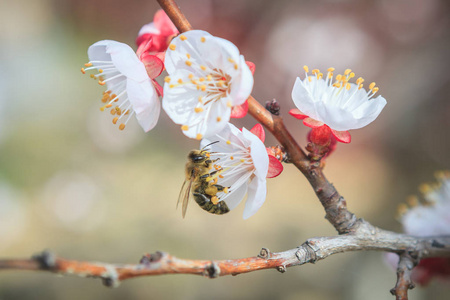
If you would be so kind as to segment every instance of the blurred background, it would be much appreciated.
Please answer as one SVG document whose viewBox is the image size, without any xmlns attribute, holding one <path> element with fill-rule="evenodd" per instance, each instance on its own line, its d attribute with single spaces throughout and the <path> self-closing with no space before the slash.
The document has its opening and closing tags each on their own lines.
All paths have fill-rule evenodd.
<svg viewBox="0 0 450 300">
<path fill-rule="evenodd" d="M 0 0 L 0 257 L 28 257 L 44 249 L 50 249 L 65 258 L 122 263 L 137 263 L 143 253 L 161 250 L 182 258 L 199 259 L 230 259 L 257 255 L 262 246 L 277 252 L 294 248 L 309 238 L 336 234 L 324 217 L 324 211 L 304 177 L 291 165 L 286 165 L 283 175 L 268 182 L 268 198 L 259 212 L 248 220 L 242 220 L 243 204 L 228 214 L 220 217 L 206 213 L 192 203 L 184 220 L 175 207 L 183 179 L 187 152 L 198 147 L 197 141 L 187 139 L 162 111 L 159 125 L 146 135 L 133 119 L 122 133 L 113 125 L 109 114 L 100 112 L 102 87 L 78 71 L 87 60 L 87 47 L 98 40 L 111 39 L 127 43 L 136 49 L 134 41 L 141 26 L 151 21 L 159 5 L 152 0 L 14 0 Z M 449 2 L 444 0 L 384 0 L 376 1 L 336 0 L 305 1 L 233 0 L 224 1 L 178 0 L 179 4 L 193 26 L 236 43 L 246 59 L 256 63 L 254 95 L 261 103 L 277 98 L 287 125 L 300 144 L 305 145 L 307 128 L 286 113 L 294 107 L 290 95 L 296 76 L 303 74 L 302 66 L 325 69 L 332 66 L 341 72 L 349 67 L 368 82 L 376 81 L 388 104 L 377 120 L 364 129 L 352 131 L 352 144 L 341 144 L 327 162 L 325 174 L 346 199 L 350 210 L 376 225 L 389 230 L 401 231 L 401 225 L 395 220 L 396 206 L 411 194 L 416 194 L 419 183 L 433 181 L 434 171 L 450 168 L 449 31 Z M 291 268 L 284 274 L 271 270 L 212 280 L 195 276 L 183 275 L 140 278 L 123 282 L 118 289 L 107 289 L 97 280 L 74 277 L 58 278 L 52 274 L 14 271 L 0 272 L 0 299 L 284 299 L 393 299 L 389 292 L 395 283 L 396 274 L 383 263 L 381 252 L 337 254 L 313 265 Z M 430 286 L 410 291 L 410 299 L 447 299 L 450 287 L 435 281 Z M 234 123 L 251 128 L 256 122 L 249 117 Z M 271 137 L 265 140 L 267 146 L 277 144 Z"/>
</svg>

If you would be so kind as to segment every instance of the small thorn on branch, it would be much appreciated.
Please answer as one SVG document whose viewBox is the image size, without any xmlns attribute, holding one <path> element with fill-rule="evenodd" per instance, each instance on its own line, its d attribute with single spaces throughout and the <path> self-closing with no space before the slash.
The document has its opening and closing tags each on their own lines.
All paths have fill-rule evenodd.
<svg viewBox="0 0 450 300">
<path fill-rule="evenodd" d="M 150 254 L 145 254 L 141 259 L 139 262 L 141 264 L 147 265 L 153 262 L 155 262 L 160 261 L 164 254 L 163 252 L 157 251 L 156 253 Z"/>
<path fill-rule="evenodd" d="M 279 116 L 280 112 L 280 106 L 276 99 L 271 100 L 273 101 L 267 101 L 265 107 L 270 113 L 274 115 Z"/>
</svg>

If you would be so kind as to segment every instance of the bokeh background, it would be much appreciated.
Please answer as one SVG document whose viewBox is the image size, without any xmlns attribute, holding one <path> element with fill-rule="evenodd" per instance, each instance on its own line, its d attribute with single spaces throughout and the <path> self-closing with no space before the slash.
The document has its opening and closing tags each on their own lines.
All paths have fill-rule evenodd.
<svg viewBox="0 0 450 300">
<path fill-rule="evenodd" d="M 123 263 L 137 263 L 143 253 L 163 250 L 182 258 L 203 259 L 223 259 L 255 256 L 262 246 L 276 252 L 294 248 L 310 237 L 336 234 L 324 218 L 324 212 L 306 180 L 294 167 L 286 164 L 284 174 L 269 181 L 267 201 L 256 215 L 246 221 L 242 220 L 243 204 L 226 216 L 209 215 L 192 203 L 184 220 L 175 205 L 184 176 L 186 154 L 199 146 L 196 141 L 186 139 L 163 112 L 158 126 L 146 135 L 133 120 L 122 133 L 111 122 L 111 115 L 99 111 L 102 88 L 78 70 L 87 60 L 86 51 L 89 45 L 105 38 L 132 44 L 140 27 L 151 20 L 159 5 L 150 0 L 0 0 L 0 257 L 26 257 L 47 248 L 66 258 Z M 302 65 L 324 69 L 333 66 L 340 72 L 349 67 L 368 82 L 376 81 L 388 104 L 378 119 L 366 128 L 353 131 L 351 145 L 341 145 L 327 162 L 325 173 L 347 200 L 350 210 L 380 227 L 400 232 L 401 226 L 395 219 L 396 206 L 416 190 L 421 182 L 432 181 L 434 171 L 450 167 L 450 146 L 449 55 L 450 51 L 449 2 L 444 0 L 391 0 L 369 1 L 344 0 L 312 1 L 231 0 L 225 1 L 179 0 L 180 6 L 194 27 L 227 39 L 236 44 L 247 59 L 256 63 L 254 97 L 263 103 L 275 98 L 280 102 L 287 125 L 301 144 L 305 145 L 306 128 L 286 113 L 293 107 L 290 95 L 295 78 L 302 73 Z M 337 254 L 314 265 L 291 268 L 284 274 L 269 270 L 213 280 L 185 275 L 140 278 L 124 282 L 116 289 L 104 288 L 98 280 L 70 277 L 59 278 L 51 274 L 10 271 L 0 273 L 0 299 L 319 299 L 393 299 L 389 292 L 395 283 L 395 273 L 384 264 L 381 252 Z M 410 293 L 412 299 L 448 299 L 450 287 L 436 281 L 426 288 L 417 288 Z M 256 122 L 250 117 L 234 122 L 239 126 L 252 127 Z M 267 138 L 267 146 L 276 144 L 273 138 Z"/>
</svg>

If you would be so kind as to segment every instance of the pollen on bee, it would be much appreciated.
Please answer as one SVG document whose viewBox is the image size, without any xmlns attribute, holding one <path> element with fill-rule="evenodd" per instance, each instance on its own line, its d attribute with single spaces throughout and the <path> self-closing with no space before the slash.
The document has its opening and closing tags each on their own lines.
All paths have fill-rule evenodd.
<svg viewBox="0 0 450 300">
<path fill-rule="evenodd" d="M 169 76 L 166 76 L 164 79 L 164 80 L 166 83 L 170 83 L 171 79 Z"/>
<path fill-rule="evenodd" d="M 84 68 L 81 68 L 81 72 L 82 74 L 86 74 L 86 72 Z"/>
<path fill-rule="evenodd" d="M 203 111 L 203 108 L 199 107 L 197 107 L 193 110 L 197 113 L 199 113 Z"/>
<path fill-rule="evenodd" d="M 203 138 L 202 134 L 198 133 L 196 136 L 197 141 L 198 140 L 201 140 Z"/>
<path fill-rule="evenodd" d="M 183 35 L 181 35 L 179 36 L 182 41 L 188 40 L 187 39 L 187 37 Z"/>
<path fill-rule="evenodd" d="M 116 124 L 119 118 L 118 117 L 114 117 L 116 118 L 113 118 L 112 123 L 115 124 Z"/>
<path fill-rule="evenodd" d="M 175 50 L 176 49 L 176 45 L 174 44 L 170 44 L 169 47 L 170 50 Z"/>
<path fill-rule="evenodd" d="M 119 130 L 124 130 L 124 129 L 126 125 L 123 123 L 122 122 L 119 126 Z"/>
<path fill-rule="evenodd" d="M 94 64 L 90 63 L 85 63 L 84 66 L 86 67 L 90 67 Z"/>
<path fill-rule="evenodd" d="M 220 122 L 221 121 L 221 117 L 217 117 L 216 120 L 218 122 Z"/>
<path fill-rule="evenodd" d="M 189 127 L 188 125 L 182 125 L 181 128 L 181 130 L 186 131 L 190 128 Z"/>
<path fill-rule="evenodd" d="M 211 199 L 211 201 L 215 206 L 219 201 L 219 200 L 217 196 L 213 196 Z"/>
<path fill-rule="evenodd" d="M 306 73 L 310 72 L 309 71 L 309 70 L 308 66 L 304 65 L 303 68 Z"/>
<path fill-rule="evenodd" d="M 191 66 L 192 64 L 192 62 L 188 60 L 184 63 L 188 66 Z"/>
</svg>

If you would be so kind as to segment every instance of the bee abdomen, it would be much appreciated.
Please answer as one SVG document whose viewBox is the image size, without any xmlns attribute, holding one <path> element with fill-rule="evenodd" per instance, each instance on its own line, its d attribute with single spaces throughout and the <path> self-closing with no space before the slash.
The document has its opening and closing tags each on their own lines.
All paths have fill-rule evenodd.
<svg viewBox="0 0 450 300">
<path fill-rule="evenodd" d="M 202 194 L 193 192 L 193 195 L 195 200 L 200 207 L 204 210 L 210 213 L 220 215 L 224 214 L 229 212 L 230 210 L 227 205 L 224 201 L 220 201 L 219 203 L 215 204 L 212 203 L 210 199 L 206 196 Z"/>
</svg>

